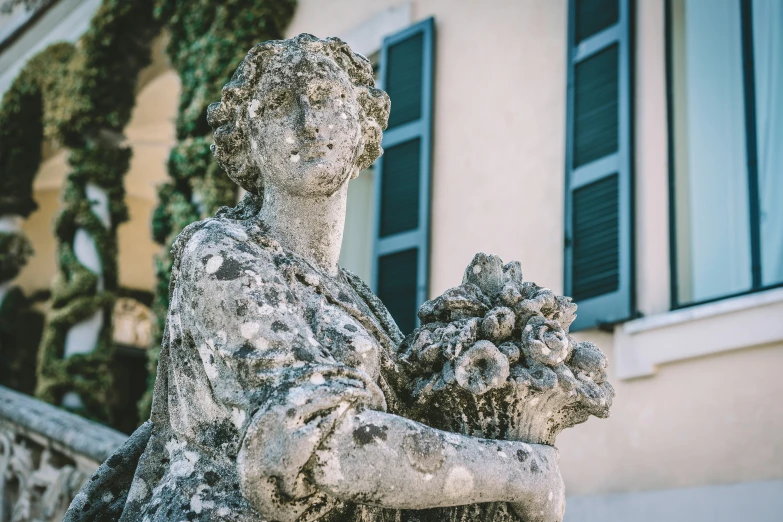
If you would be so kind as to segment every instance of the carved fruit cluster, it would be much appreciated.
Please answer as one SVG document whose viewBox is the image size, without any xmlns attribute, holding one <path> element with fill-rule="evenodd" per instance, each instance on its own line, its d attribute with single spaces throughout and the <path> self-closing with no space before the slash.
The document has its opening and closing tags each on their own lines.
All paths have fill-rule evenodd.
<svg viewBox="0 0 783 522">
<path fill-rule="evenodd" d="M 539 419 L 533 409 L 541 406 L 550 434 L 540 436 L 549 439 L 562 429 L 584 421 L 590 414 L 606 418 L 614 392 L 606 378 L 606 358 L 592 342 L 577 342 L 567 333 L 576 316 L 576 306 L 569 297 L 557 296 L 550 290 L 522 280 L 521 264 L 514 262 L 504 265 L 498 256 L 477 254 L 465 272 L 462 284 L 423 304 L 419 311 L 420 325 L 400 346 L 400 359 L 414 382 L 412 398 L 420 407 L 461 407 L 467 393 L 475 409 L 482 417 L 495 416 L 493 421 L 482 420 L 483 430 L 488 423 L 505 426 L 503 435 L 533 429 L 518 424 L 535 424 Z"/>
</svg>

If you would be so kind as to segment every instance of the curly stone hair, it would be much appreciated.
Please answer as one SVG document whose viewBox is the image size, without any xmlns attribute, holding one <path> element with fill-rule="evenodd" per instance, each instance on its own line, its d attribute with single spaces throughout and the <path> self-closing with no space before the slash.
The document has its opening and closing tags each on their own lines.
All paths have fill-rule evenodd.
<svg viewBox="0 0 783 522">
<path fill-rule="evenodd" d="M 366 58 L 353 52 L 346 43 L 337 38 L 320 39 L 312 35 L 304 33 L 291 39 L 267 41 L 256 45 L 250 50 L 235 72 L 231 80 L 222 90 L 221 101 L 208 106 L 207 120 L 214 131 L 214 143 L 211 147 L 214 157 L 232 180 L 249 192 L 258 195 L 263 191 L 262 173 L 257 161 L 252 157 L 248 134 L 249 106 L 256 94 L 258 84 L 268 65 L 275 57 L 296 50 L 320 53 L 332 59 L 339 68 L 346 72 L 356 91 L 356 97 L 360 107 L 359 117 L 362 130 L 361 151 L 356 162 L 359 170 L 369 167 L 382 153 L 381 143 L 382 132 L 387 125 L 391 101 L 385 92 L 374 87 L 373 65 Z"/>
</svg>

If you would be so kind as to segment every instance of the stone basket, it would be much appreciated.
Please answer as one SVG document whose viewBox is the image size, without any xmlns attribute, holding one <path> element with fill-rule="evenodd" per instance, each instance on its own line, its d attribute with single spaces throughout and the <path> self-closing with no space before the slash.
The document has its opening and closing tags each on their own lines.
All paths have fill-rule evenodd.
<svg viewBox="0 0 783 522">
<path fill-rule="evenodd" d="M 519 262 L 504 265 L 499 257 L 477 254 L 467 268 L 461 285 L 422 305 L 419 311 L 421 326 L 403 341 L 398 352 L 401 366 L 415 384 L 410 399 L 409 417 L 435 428 L 482 438 L 512 440 L 553 445 L 560 431 L 585 421 L 591 415 L 607 417 L 615 391 L 606 380 L 606 359 L 598 347 L 589 342 L 576 343 L 568 334 L 568 328 L 575 318 L 576 307 L 568 297 L 556 296 L 548 289 L 523 281 Z M 403 522 L 461 522 L 465 520 L 481 520 L 487 522 L 519 522 L 507 503 L 485 503 L 410 512 Z M 515 457 L 535 471 L 535 460 L 527 461 L 528 454 L 521 450 Z"/>
<path fill-rule="evenodd" d="M 419 311 L 422 326 L 407 337 L 400 347 L 400 360 L 415 384 L 411 399 L 413 418 L 436 428 L 485 438 L 523 441 L 553 445 L 558 432 L 587 420 L 590 416 L 607 417 L 614 391 L 606 379 L 606 359 L 598 347 L 589 342 L 576 343 L 568 334 L 568 328 L 575 318 L 576 307 L 568 297 L 556 296 L 548 289 L 523 281 L 519 263 L 513 262 L 504 266 L 499 257 L 477 254 L 466 270 L 462 284 L 423 304 Z"/>
</svg>

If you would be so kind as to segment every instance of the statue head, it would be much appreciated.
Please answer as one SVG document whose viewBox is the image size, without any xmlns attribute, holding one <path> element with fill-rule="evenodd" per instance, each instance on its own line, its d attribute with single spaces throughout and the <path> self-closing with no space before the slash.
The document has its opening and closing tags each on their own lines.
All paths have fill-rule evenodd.
<svg viewBox="0 0 783 522">
<path fill-rule="evenodd" d="M 301 34 L 295 38 L 261 43 L 252 48 L 222 91 L 221 100 L 208 107 L 208 121 L 214 132 L 213 154 L 230 178 L 249 192 L 259 195 L 265 184 L 273 184 L 279 189 L 302 195 L 331 195 L 361 170 L 370 166 L 381 154 L 382 130 L 386 128 L 390 105 L 389 96 L 383 91 L 375 88 L 372 66 L 366 58 L 351 51 L 347 44 L 336 38 L 319 39 L 309 34 Z"/>
</svg>

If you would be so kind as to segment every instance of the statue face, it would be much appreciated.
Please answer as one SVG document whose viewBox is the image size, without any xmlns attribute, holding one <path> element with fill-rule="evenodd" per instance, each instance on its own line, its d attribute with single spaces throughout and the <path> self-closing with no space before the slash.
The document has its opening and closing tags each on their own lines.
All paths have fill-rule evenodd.
<svg viewBox="0 0 783 522">
<path fill-rule="evenodd" d="M 359 108 L 352 85 L 347 75 L 330 59 L 322 55 L 300 52 L 276 57 L 268 66 L 259 85 L 257 98 L 252 101 L 248 109 L 250 120 L 250 144 L 263 172 L 264 184 L 298 195 L 332 195 L 345 183 L 354 171 L 361 135 Z"/>
</svg>

